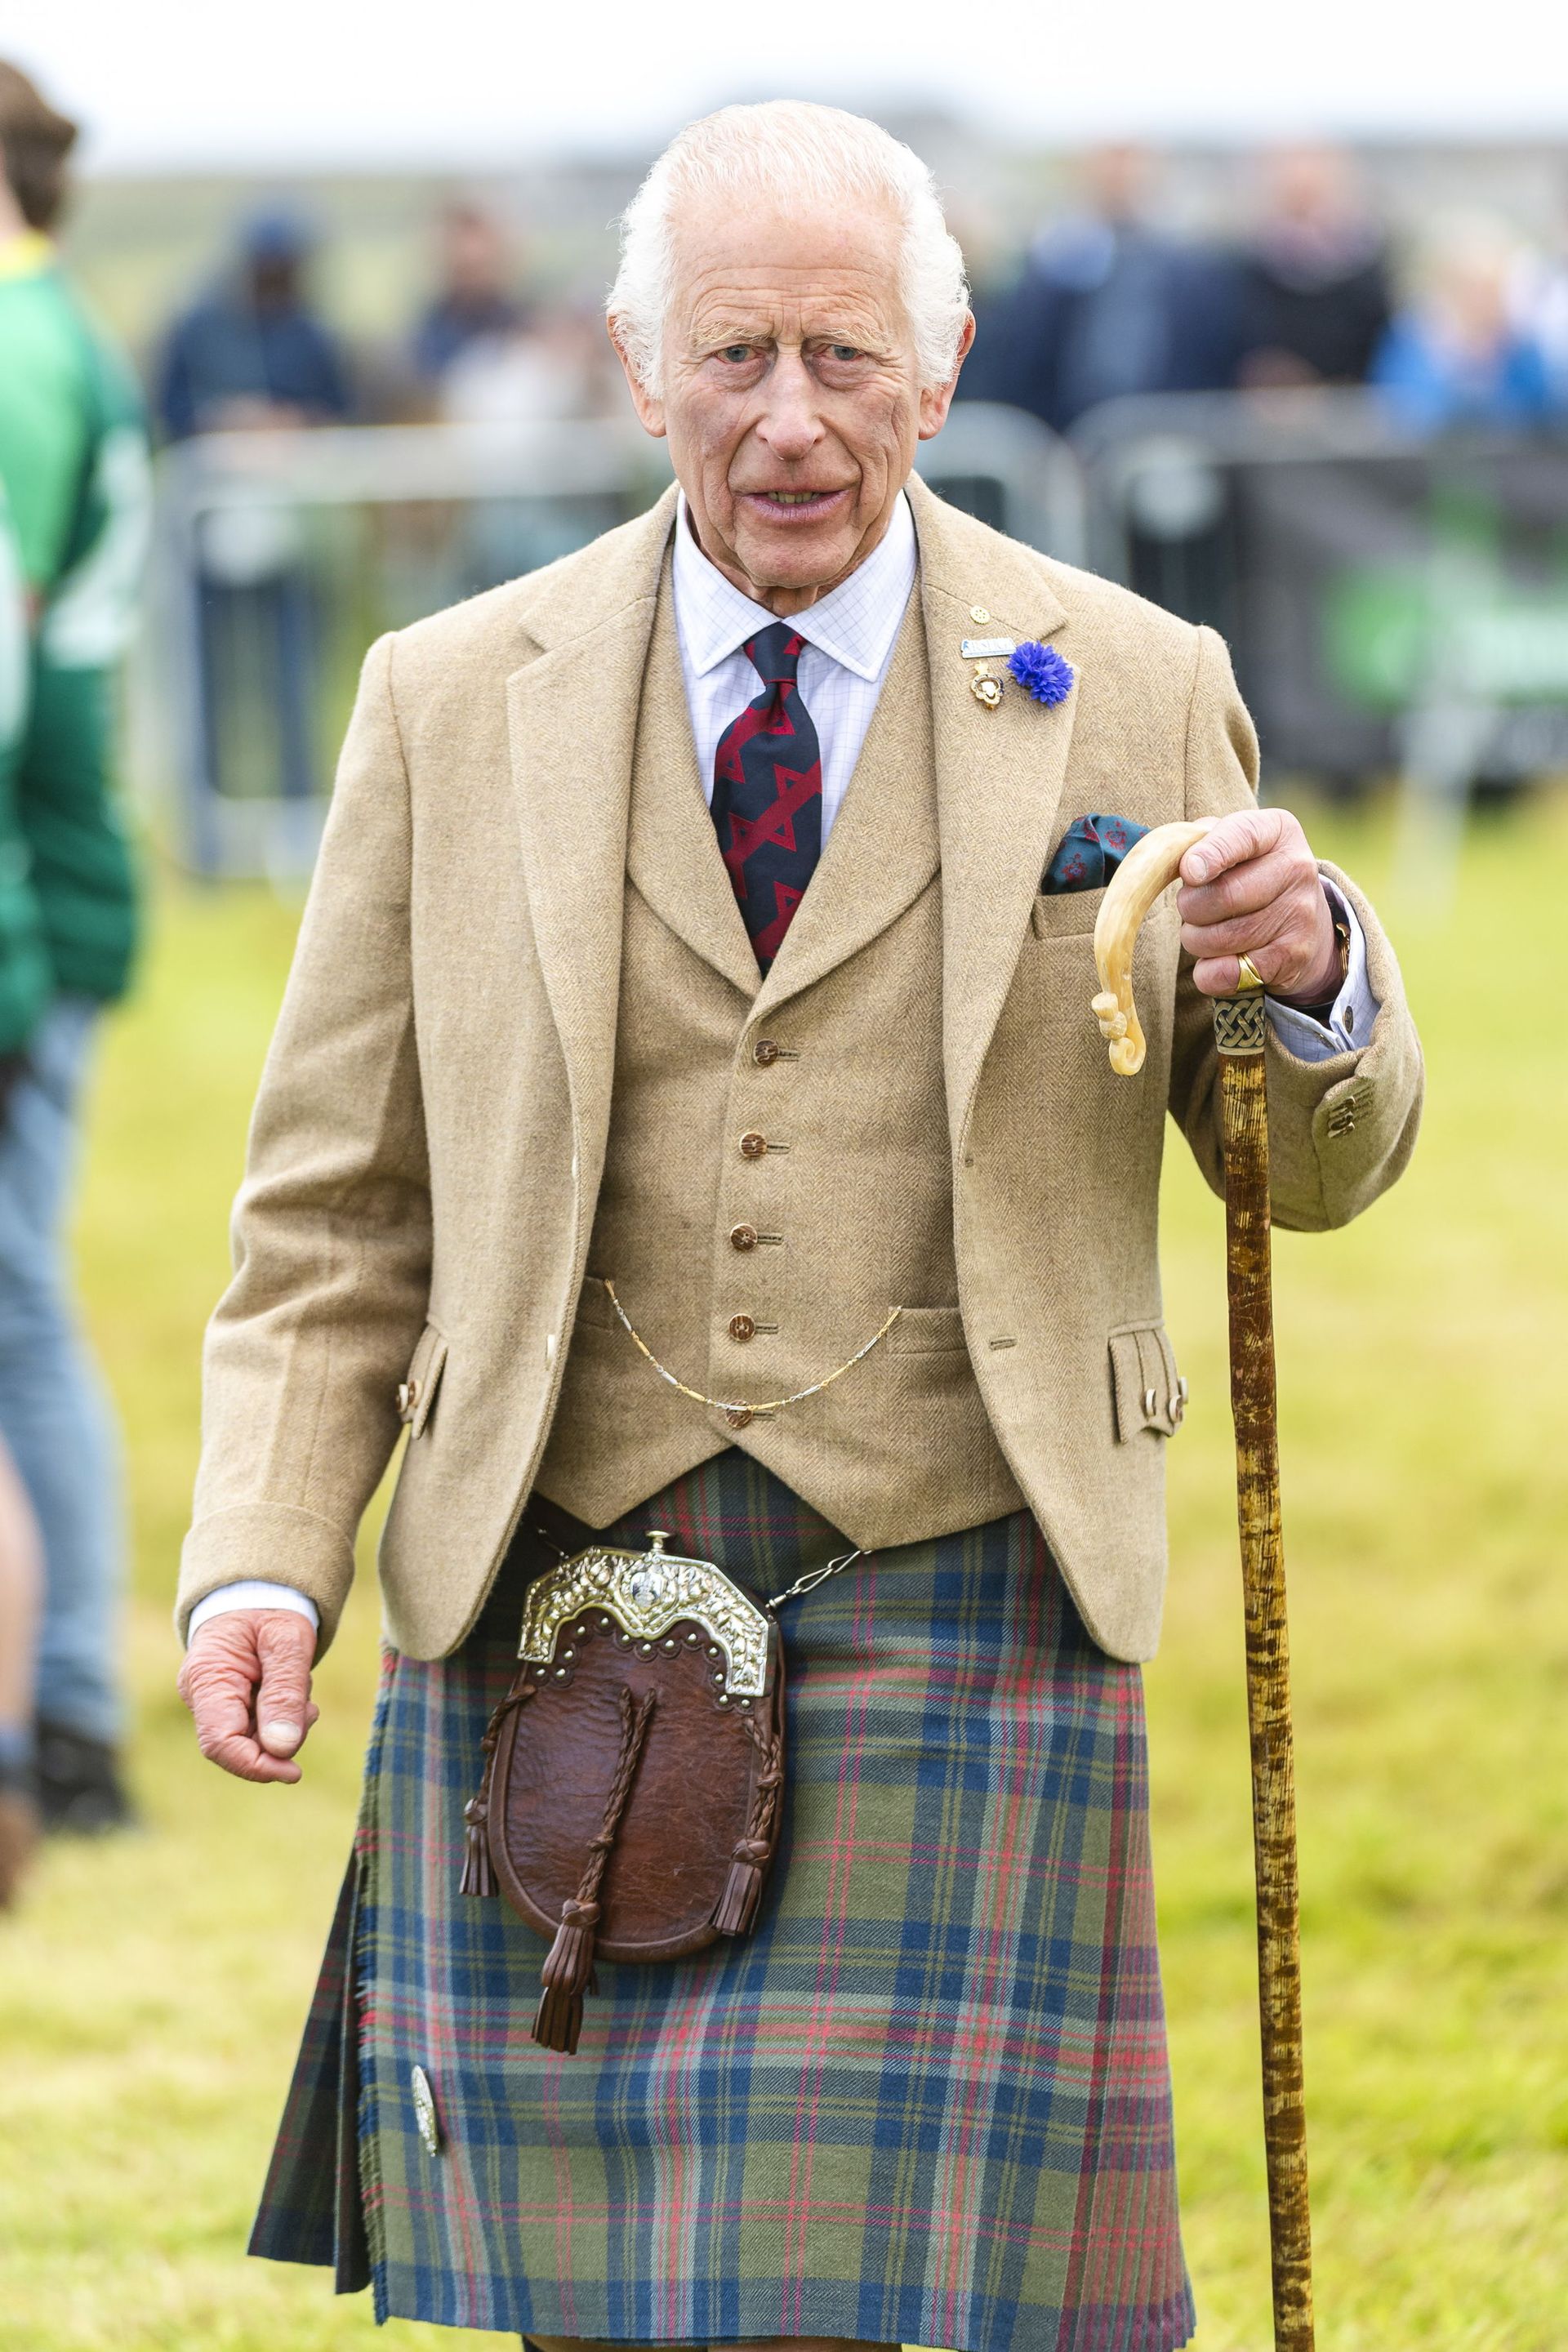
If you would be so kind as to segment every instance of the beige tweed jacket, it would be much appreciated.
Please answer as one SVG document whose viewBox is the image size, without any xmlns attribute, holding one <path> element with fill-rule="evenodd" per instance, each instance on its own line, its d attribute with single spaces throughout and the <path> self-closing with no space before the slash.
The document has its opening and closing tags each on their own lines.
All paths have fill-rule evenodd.
<svg viewBox="0 0 1568 2352">
<path fill-rule="evenodd" d="M 379 642 L 368 656 L 291 977 L 258 1097 L 234 1226 L 235 1273 L 207 1337 L 202 1455 L 178 1616 L 216 1586 L 247 1576 L 286 1580 L 315 1600 L 330 1640 L 353 1575 L 356 1528 L 399 1439 L 399 1383 L 419 1386 L 379 1560 L 389 1638 L 421 1658 L 449 1653 L 471 1627 L 521 1512 L 548 1439 L 585 1271 L 610 1124 L 633 751 L 674 495 L 577 555 Z M 1157 1269 L 1157 1187 L 1167 1105 L 1217 1187 L 1216 1070 L 1207 1007 L 1190 984 L 1173 898 L 1145 925 L 1138 983 L 1151 1059 L 1139 1082 L 1113 1077 L 1088 1004 L 1097 894 L 1039 895 L 1049 850 L 1074 815 L 1109 809 L 1146 824 L 1245 806 L 1256 782 L 1255 740 L 1218 637 L 987 530 L 912 483 L 929 673 L 941 871 L 942 1045 L 959 1301 L 989 1423 L 1098 1640 L 1115 1655 L 1141 1659 L 1156 1645 L 1164 1576 L 1163 1475 L 1170 1417 L 1142 1403 L 1147 1350 L 1167 1364 Z M 1421 1058 L 1394 956 L 1369 905 L 1337 874 L 1365 928 L 1379 1019 L 1360 1051 L 1308 1066 L 1270 1038 L 1268 1080 L 1277 1218 L 1312 1230 L 1344 1223 L 1394 1181 L 1414 1146 L 1422 1087 Z M 957 646 L 978 604 L 997 632 L 1051 640 L 1077 673 L 1068 702 L 1049 713 L 1012 691 L 994 712 L 973 698 Z M 760 1022 L 791 985 L 782 958 L 754 1000 Z M 853 1185 L 854 1088 L 846 1084 L 844 1184 Z"/>
</svg>

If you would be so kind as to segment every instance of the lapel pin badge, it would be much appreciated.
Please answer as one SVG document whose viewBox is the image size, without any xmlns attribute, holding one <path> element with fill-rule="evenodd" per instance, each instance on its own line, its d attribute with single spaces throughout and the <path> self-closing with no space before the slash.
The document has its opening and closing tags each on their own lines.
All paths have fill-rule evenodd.
<svg viewBox="0 0 1568 2352">
<path fill-rule="evenodd" d="M 969 682 L 972 694 L 984 708 L 993 710 L 1001 706 L 1005 680 L 993 672 L 988 664 L 995 660 L 1005 660 L 1015 652 L 1015 641 L 1009 636 L 964 636 L 961 641 L 962 658 L 974 667 Z M 991 621 L 988 609 L 978 604 L 971 607 L 970 619 L 979 625 Z"/>
<path fill-rule="evenodd" d="M 963 660 L 973 665 L 969 685 L 973 695 L 985 708 L 994 710 L 1002 701 L 1006 677 L 1011 677 L 1035 702 L 1052 709 L 1065 700 L 1076 679 L 1073 667 L 1056 648 L 1038 641 L 1018 641 L 1007 636 L 963 636 L 960 648 Z M 988 610 L 978 605 L 971 608 L 971 619 L 977 624 L 991 620 Z M 989 666 L 995 661 L 1005 664 L 1005 676 L 997 676 Z"/>
</svg>

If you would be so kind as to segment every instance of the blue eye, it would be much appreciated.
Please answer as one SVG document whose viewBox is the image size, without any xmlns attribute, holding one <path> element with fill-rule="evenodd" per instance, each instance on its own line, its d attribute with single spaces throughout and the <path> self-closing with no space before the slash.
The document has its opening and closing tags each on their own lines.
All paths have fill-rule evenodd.
<svg viewBox="0 0 1568 2352">
<path fill-rule="evenodd" d="M 737 343 L 724 348 L 720 355 L 726 361 L 737 363 L 742 363 L 752 356 L 752 346 Z"/>
<path fill-rule="evenodd" d="M 830 347 L 830 356 L 837 361 L 847 362 L 858 359 L 861 355 L 858 348 L 842 344 L 837 344 Z"/>
</svg>

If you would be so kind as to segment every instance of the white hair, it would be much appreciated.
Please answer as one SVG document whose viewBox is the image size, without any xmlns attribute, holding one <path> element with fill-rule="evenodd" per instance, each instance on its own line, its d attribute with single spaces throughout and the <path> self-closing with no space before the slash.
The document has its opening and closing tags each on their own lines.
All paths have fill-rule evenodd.
<svg viewBox="0 0 1568 2352">
<path fill-rule="evenodd" d="M 889 205 L 903 226 L 900 282 L 922 387 L 939 387 L 952 376 L 969 302 L 963 253 L 948 229 L 931 173 L 910 149 L 871 121 L 833 107 L 796 100 L 726 107 L 683 130 L 658 157 L 622 218 L 620 267 L 606 306 L 640 383 L 654 394 L 660 390 L 663 333 L 670 290 L 675 223 L 681 205 L 690 198 L 715 193 L 742 203 L 764 194 L 795 205 L 804 200 Z"/>
</svg>

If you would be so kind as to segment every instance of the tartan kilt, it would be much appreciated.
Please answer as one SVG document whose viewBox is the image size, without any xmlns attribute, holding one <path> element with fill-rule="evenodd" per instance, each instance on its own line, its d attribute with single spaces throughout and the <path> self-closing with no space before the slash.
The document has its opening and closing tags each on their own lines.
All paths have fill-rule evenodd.
<svg viewBox="0 0 1568 2352">
<path fill-rule="evenodd" d="M 481 1733 L 511 1677 L 522 1590 L 554 1556 L 521 1535 L 472 1636 L 444 1661 L 385 1654 L 356 1843 L 250 2247 L 258 2255 L 335 2266 L 340 2292 L 373 2284 L 376 2317 L 655 2345 L 816 2335 L 994 2352 L 1170 2352 L 1190 2340 L 1194 2313 L 1180 2244 L 1167 2053 L 1154 1933 L 1142 1676 L 1090 1641 L 1032 1517 L 1022 1512 L 961 1534 L 880 1552 L 785 1608 L 791 1780 L 780 1850 L 754 1931 L 668 1964 L 599 1964 L 576 2056 L 548 2053 L 530 2039 L 545 1943 L 500 1900 L 460 1897 L 465 1801 L 477 1785 Z M 752 1459 L 733 1450 L 699 1467 L 605 1533 L 638 1546 L 651 1525 L 764 1595 L 845 1546 L 838 1534 Z M 433 2157 L 419 2137 L 410 2084 L 416 2064 L 433 2086 L 441 2139 Z"/>
</svg>

